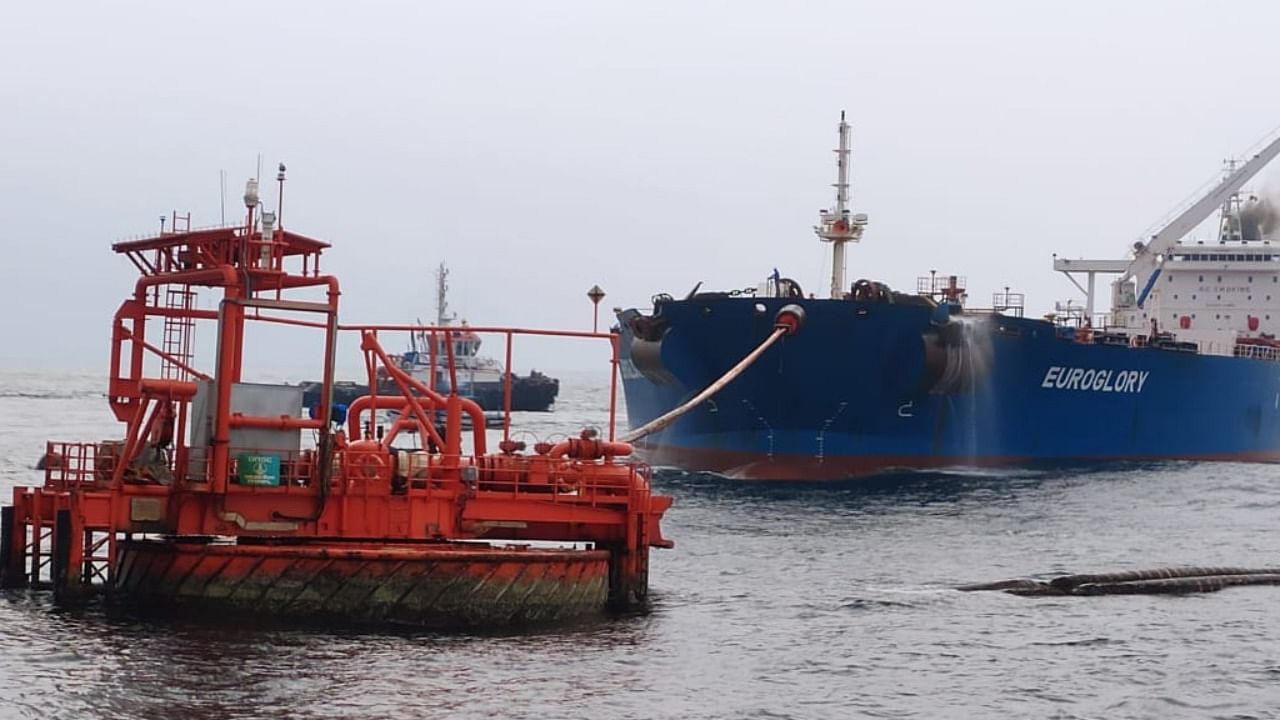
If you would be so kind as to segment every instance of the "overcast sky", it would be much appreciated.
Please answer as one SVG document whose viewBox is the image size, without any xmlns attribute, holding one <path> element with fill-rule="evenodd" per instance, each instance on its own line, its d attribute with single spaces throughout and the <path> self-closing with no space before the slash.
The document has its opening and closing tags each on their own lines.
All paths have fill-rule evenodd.
<svg viewBox="0 0 1280 720">
<path fill-rule="evenodd" d="M 862 244 L 849 251 L 849 278 L 871 277 L 905 289 L 931 269 L 967 276 L 975 306 L 1006 285 L 1025 291 L 1036 314 L 1076 291 L 1051 269 L 1051 254 L 1120 258 L 1133 240 L 1219 170 L 1223 158 L 1243 152 L 1280 123 L 1280 4 L 1187 2 L 840 2 L 686 2 L 295 2 L 7 2 L 0 5 L 0 227 L 4 242 L 0 365 L 105 369 L 111 312 L 132 287 L 136 271 L 109 251 L 110 242 L 155 230 L 161 213 L 190 210 L 195 226 L 219 222 L 219 171 L 228 172 L 228 210 L 238 217 L 243 186 L 261 152 L 266 176 L 278 160 L 289 166 L 284 225 L 334 243 L 323 265 L 343 280 L 343 320 L 401 322 L 432 315 L 432 270 L 442 260 L 452 266 L 453 307 L 473 323 L 589 329 L 588 287 L 598 283 L 608 292 L 601 308 L 646 304 L 654 293 L 752 286 L 776 267 L 815 293 L 825 289 L 829 250 L 811 235 L 817 209 L 830 204 L 836 120 L 844 108 L 853 126 L 853 206 L 872 221 Z M 517 367 L 580 367 L 583 360 L 538 346 Z M 266 362 L 295 351 L 278 345 L 259 350 Z"/>
</svg>

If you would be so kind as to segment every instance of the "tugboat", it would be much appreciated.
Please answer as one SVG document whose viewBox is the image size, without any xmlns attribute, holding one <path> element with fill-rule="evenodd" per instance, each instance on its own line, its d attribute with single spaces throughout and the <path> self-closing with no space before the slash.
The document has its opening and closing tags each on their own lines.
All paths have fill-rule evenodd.
<svg viewBox="0 0 1280 720">
<path fill-rule="evenodd" d="M 869 222 L 849 204 L 849 125 L 840 117 L 835 206 L 821 212 L 814 234 L 833 247 L 830 287 L 812 295 L 779 272 L 749 291 L 692 292 L 681 298 L 658 294 L 651 310 L 634 308 L 619 313 L 622 373 L 632 431 L 623 438 L 638 441 L 649 462 L 754 479 L 838 479 L 903 468 L 1147 459 L 1280 460 L 1280 249 L 1274 245 L 1280 211 L 1273 203 L 1240 192 L 1245 183 L 1280 153 L 1280 138 L 1273 138 L 1228 167 L 1219 183 L 1132 245 L 1127 259 L 1081 260 L 1055 257 L 1054 268 L 1067 274 L 1085 296 L 1085 307 L 1071 304 L 1044 318 L 1023 317 L 1024 295 L 1005 289 L 984 309 L 969 305 L 964 277 L 937 272 L 918 279 L 915 291 L 898 291 L 869 277 L 846 283 L 844 248 L 862 239 Z M 1112 274 L 1110 314 L 1094 314 L 1095 278 Z M 1206 242 L 1188 236 L 1217 212 L 1217 235 Z"/>
<path fill-rule="evenodd" d="M 201 230 L 173 227 L 157 236 L 113 245 L 142 272 L 113 319 L 108 403 L 123 427 L 122 437 L 96 442 L 49 442 L 41 486 L 14 488 L 12 504 L 0 510 L 0 585 L 52 585 L 57 597 L 69 603 L 96 591 L 139 611 L 184 609 L 219 616 L 232 612 L 288 618 L 451 630 L 523 627 L 599 615 L 607 610 L 645 608 L 651 547 L 672 547 L 659 528 L 671 498 L 652 494 L 648 467 L 630 460 L 631 446 L 615 440 L 612 416 L 604 436 L 591 429 L 556 443 L 514 441 L 506 414 L 497 453 L 487 449 L 482 407 L 453 388 L 445 395 L 411 375 L 380 345 L 393 326 L 338 324 L 339 282 L 318 270 L 324 242 L 283 229 L 280 211 L 260 210 L 257 181 L 248 182 L 244 225 Z M 320 402 L 306 415 L 301 387 L 243 382 L 245 330 L 250 323 L 277 323 L 310 328 L 324 338 Z M 337 340 L 341 332 L 357 334 L 373 391 L 342 407 L 332 401 Z M 215 325 L 217 351 L 208 364 L 197 362 L 191 341 L 197 322 Z M 219 294 L 217 309 L 201 309 L 193 299 L 201 287 Z M 371 420 L 376 410 L 397 410 L 400 416 L 387 427 Z M 325 300 L 299 299 L 294 290 L 325 290 Z M 378 373 L 384 373 L 395 392 L 379 392 Z M 148 332 L 148 320 L 164 323 L 159 338 Z M 470 416 L 474 430 L 464 434 L 464 416 Z M 450 344 L 457 329 L 439 331 Z"/>
<path fill-rule="evenodd" d="M 546 412 L 552 409 L 559 390 L 559 381 L 536 370 L 523 377 L 510 372 L 494 359 L 480 355 L 481 337 L 464 320 L 456 326 L 457 316 L 448 311 L 448 269 L 442 262 L 436 270 L 436 318 L 434 326 L 421 328 L 410 333 L 409 350 L 391 357 L 400 368 L 441 393 L 449 393 L 455 377 L 459 393 L 473 400 L 489 413 L 499 413 L 504 410 Z M 335 401 L 345 404 L 368 391 L 367 385 L 340 382 L 335 391 Z M 304 402 L 311 408 L 318 400 L 319 382 L 304 383 Z M 385 372 L 378 375 L 380 391 L 387 392 L 393 385 Z M 444 366 L 443 359 L 451 353 L 455 364 L 452 373 Z M 491 425 L 500 420 L 500 416 L 491 414 L 488 419 Z M 506 393 L 508 379 L 510 383 L 509 409 Z M 445 347 L 447 331 L 450 347 Z"/>
<path fill-rule="evenodd" d="M 507 372 L 497 360 L 479 355 L 482 342 L 479 334 L 470 329 L 465 319 L 457 326 L 457 315 L 449 312 L 447 297 L 448 289 L 448 268 L 441 262 L 436 271 L 436 332 L 421 330 L 411 334 L 411 345 L 408 351 L 393 357 L 402 369 L 426 384 L 433 384 L 442 393 L 450 392 L 452 380 L 449 372 L 443 365 L 442 359 L 452 353 L 459 393 L 476 401 L 485 410 L 502 410 L 504 406 L 505 378 Z M 558 393 L 559 381 L 533 369 L 528 376 L 511 375 L 511 411 L 550 411 Z M 449 334 L 452 347 L 445 347 L 445 329 L 457 328 Z"/>
</svg>

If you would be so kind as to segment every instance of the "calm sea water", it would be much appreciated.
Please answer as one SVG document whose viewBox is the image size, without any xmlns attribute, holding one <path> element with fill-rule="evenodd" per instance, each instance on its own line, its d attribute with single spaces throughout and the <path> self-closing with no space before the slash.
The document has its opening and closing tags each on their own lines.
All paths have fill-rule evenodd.
<svg viewBox="0 0 1280 720">
<path fill-rule="evenodd" d="M 1280 566 L 1280 467 L 1236 464 L 1149 464 L 1061 470 L 929 473 L 847 483 L 774 486 L 660 471 L 658 488 L 678 498 L 664 525 L 678 547 L 653 556 L 653 613 L 540 634 L 484 637 L 246 627 L 209 616 L 161 622 L 119 619 L 95 610 L 62 612 L 41 592 L 0 594 L 0 717 L 131 718 L 847 718 L 851 717 L 1280 718 L 1280 587 L 1251 587 L 1187 597 L 1021 598 L 948 589 L 965 582 L 1178 564 Z M 39 479 L 31 468 L 47 438 L 94 439 L 117 436 L 96 376 L 0 373 L 0 492 Z M 598 420 L 607 398 L 596 386 L 566 383 L 557 413 L 524 418 L 539 436 Z"/>
</svg>

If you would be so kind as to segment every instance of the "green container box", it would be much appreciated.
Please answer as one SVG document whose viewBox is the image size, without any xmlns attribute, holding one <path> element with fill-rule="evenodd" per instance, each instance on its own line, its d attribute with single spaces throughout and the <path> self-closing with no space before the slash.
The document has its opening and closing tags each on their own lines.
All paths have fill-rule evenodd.
<svg viewBox="0 0 1280 720">
<path fill-rule="evenodd" d="M 281 460 L 280 455 L 261 453 L 240 453 L 237 460 L 239 483 L 243 485 L 266 486 L 280 486 Z"/>
</svg>

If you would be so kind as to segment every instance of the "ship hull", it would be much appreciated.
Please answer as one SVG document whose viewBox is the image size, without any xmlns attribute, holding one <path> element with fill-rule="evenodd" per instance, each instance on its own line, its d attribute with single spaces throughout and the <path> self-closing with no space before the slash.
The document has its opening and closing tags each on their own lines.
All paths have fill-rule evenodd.
<svg viewBox="0 0 1280 720">
<path fill-rule="evenodd" d="M 622 371 L 629 421 L 636 428 L 682 403 L 722 375 L 770 334 L 777 312 L 788 303 L 802 306 L 807 320 L 794 336 L 784 337 L 723 390 L 663 430 L 639 441 L 648 462 L 745 478 L 776 479 L 836 479 L 898 469 L 1151 459 L 1280 460 L 1280 363 L 1258 359 L 1197 354 L 1183 349 L 1082 343 L 1045 321 L 999 316 L 972 319 L 923 304 L 866 303 L 849 301 L 698 297 L 661 303 L 655 315 L 638 324 L 633 310 L 621 315 Z"/>
</svg>

